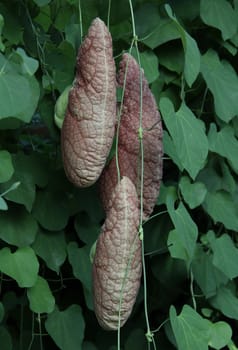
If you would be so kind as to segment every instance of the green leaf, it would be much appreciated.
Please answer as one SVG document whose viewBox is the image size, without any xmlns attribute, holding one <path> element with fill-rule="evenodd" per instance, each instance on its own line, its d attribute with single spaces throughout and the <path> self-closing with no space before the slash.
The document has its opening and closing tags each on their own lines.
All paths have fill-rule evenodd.
<svg viewBox="0 0 238 350">
<path fill-rule="evenodd" d="M 36 3 L 34 4 L 37 4 L 39 7 L 44 6 L 50 3 L 52 1 L 50 0 L 32 0 Z"/>
<path fill-rule="evenodd" d="M 78 246 L 76 242 L 70 242 L 68 245 L 68 258 L 71 265 L 73 269 L 73 273 L 75 277 L 79 279 L 82 283 L 83 284 L 84 292 L 88 308 L 93 309 L 92 304 L 93 306 L 92 299 L 92 265 L 90 259 L 90 247 L 86 246 L 82 248 L 78 248 Z"/>
<path fill-rule="evenodd" d="M 215 192 L 218 190 L 224 190 L 231 193 L 232 195 L 236 190 L 236 183 L 234 178 L 232 175 L 229 167 L 224 160 L 218 159 L 214 157 L 208 161 L 208 162 L 205 168 L 201 170 L 201 171 L 198 175 L 197 180 L 203 182 L 209 192 Z"/>
<path fill-rule="evenodd" d="M 5 310 L 4 312 L 4 307 L 1 301 L 0 304 L 0 322 L 2 322 L 4 316 Z"/>
<path fill-rule="evenodd" d="M 2 32 L 4 25 L 4 19 L 2 15 L 0 13 L 0 51 L 4 52 L 5 50 L 5 46 L 2 41 Z"/>
<path fill-rule="evenodd" d="M 197 283 L 201 289 L 206 298 L 209 298 L 216 295 L 218 289 L 221 285 L 225 285 L 228 281 L 227 276 L 223 274 L 220 270 L 215 267 L 212 260 L 214 258 L 211 254 L 204 252 L 202 248 L 198 247 L 195 256 L 192 263 L 192 271 L 195 279 Z"/>
<path fill-rule="evenodd" d="M 210 346 L 215 349 L 219 350 L 225 347 L 230 342 L 232 335 L 232 330 L 229 324 L 223 321 L 220 321 L 210 325 L 210 335 L 209 346 Z"/>
<path fill-rule="evenodd" d="M 88 247 L 86 246 L 82 248 L 78 248 L 78 246 L 76 242 L 70 242 L 68 245 L 68 256 L 70 264 L 72 265 L 73 271 L 74 276 L 80 280 L 87 289 L 91 289 L 91 276 L 92 266 L 89 258 L 89 254 Z"/>
<path fill-rule="evenodd" d="M 8 151 L 2 150 L 0 152 L 0 183 L 8 181 L 10 179 L 14 172 L 11 155 Z"/>
<path fill-rule="evenodd" d="M 180 34 L 185 54 L 184 71 L 184 75 L 188 85 L 191 87 L 193 83 L 196 79 L 199 73 L 200 69 L 200 54 L 196 41 L 188 34 L 177 20 L 175 16 L 172 14 L 172 10 L 170 6 L 166 3 L 165 8 L 168 15 L 174 22 L 175 23 Z"/>
<path fill-rule="evenodd" d="M 163 139 L 164 153 L 168 155 L 181 171 L 183 171 L 184 168 L 181 163 L 177 150 L 173 141 L 171 137 L 165 129 L 163 132 Z"/>
<path fill-rule="evenodd" d="M 18 45 L 20 42 L 23 43 L 23 38 L 22 40 L 23 35 L 23 31 L 21 19 L 18 12 L 16 11 L 16 7 L 13 6 L 15 5 L 11 3 L 12 6 L 10 6 L 9 7 L 10 3 L 7 4 L 8 6 L 3 6 L 5 5 L 3 1 L 0 4 L 0 13 L 1 13 L 3 17 L 7 19 L 4 23 L 3 31 L 4 35 L 4 38 L 12 45 Z"/>
<path fill-rule="evenodd" d="M 82 315 L 82 311 L 80 305 L 71 305 L 69 308 L 63 311 L 59 311 L 57 308 L 50 314 L 49 314 L 45 324 L 46 329 L 48 333 L 52 338 L 58 347 L 62 350 L 78 350 L 82 347 L 82 343 L 84 336 L 85 323 Z"/>
<path fill-rule="evenodd" d="M 54 231 L 58 231 L 63 229 L 66 225 L 68 221 L 69 213 L 68 211 L 66 197 L 64 193 L 54 192 L 48 192 L 47 190 L 42 192 L 38 192 L 36 198 L 33 209 L 33 215 L 37 220 L 45 229 Z"/>
<path fill-rule="evenodd" d="M 18 248 L 15 253 L 11 253 L 10 249 L 6 247 L 0 250 L 0 270 L 5 274 L 13 278 L 18 284 L 20 288 L 28 287 L 32 287 L 36 281 L 39 268 L 39 264 L 35 254 L 32 248 L 28 247 Z"/>
<path fill-rule="evenodd" d="M 9 332 L 6 327 L 0 326 L 0 338 L 1 350 L 12 350 L 13 348 L 12 340 L 11 336 Z"/>
<path fill-rule="evenodd" d="M 177 209 L 175 211 L 174 207 L 167 202 L 167 206 L 170 217 L 174 225 L 175 230 L 171 231 L 168 238 L 168 244 L 170 253 L 172 257 L 178 258 L 182 259 L 186 261 L 188 266 L 190 265 L 193 258 L 198 234 L 198 230 L 196 225 L 190 216 L 183 203 L 180 203 Z"/>
<path fill-rule="evenodd" d="M 180 181 L 179 186 L 180 189 L 184 199 L 191 209 L 193 209 L 200 205 L 204 200 L 207 192 L 206 188 L 204 184 L 200 182 L 191 183 L 189 178 L 185 176 L 183 176 Z"/>
<path fill-rule="evenodd" d="M 231 164 L 234 170 L 238 173 L 238 160 L 237 156 L 238 148 L 238 141 L 236 137 L 234 135 L 234 131 L 232 127 L 228 125 L 224 127 L 218 132 L 217 131 L 216 125 L 212 123 L 210 126 L 209 134 L 208 135 L 209 145 L 209 149 L 214 152 L 226 158 Z"/>
<path fill-rule="evenodd" d="M 0 238 L 6 242 L 15 246 L 22 247 L 30 245 L 34 240 L 36 236 L 38 228 L 37 222 L 34 219 L 24 208 L 20 207 L 11 207 L 7 212 L 1 213 L 0 218 Z"/>
<path fill-rule="evenodd" d="M 90 245 L 92 245 L 96 240 L 101 230 L 101 228 L 100 224 L 97 224 L 93 222 L 85 212 L 81 212 L 76 216 L 75 221 L 75 228 L 79 238 L 84 242 Z"/>
<path fill-rule="evenodd" d="M 178 348 L 178 350 L 208 350 L 209 331 L 208 326 L 208 321 L 204 319 L 193 309 L 189 305 L 184 305 L 183 309 L 179 316 L 177 316 L 174 306 L 170 306 L 170 320 Z"/>
<path fill-rule="evenodd" d="M 232 279 L 238 276 L 238 250 L 235 246 L 231 238 L 226 234 L 224 234 L 218 238 L 214 241 L 212 245 L 212 249 L 214 254 L 213 260 L 213 264 L 220 270 L 230 279 Z"/>
<path fill-rule="evenodd" d="M 142 37 L 141 41 L 147 46 L 152 49 L 154 49 L 159 46 L 169 41 L 180 38 L 180 34 L 178 28 L 176 24 L 173 20 L 165 18 L 160 18 L 159 22 L 158 20 L 158 25 L 152 31 L 146 35 Z"/>
<path fill-rule="evenodd" d="M 5 198 L 0 197 L 0 210 L 7 210 L 8 208 L 8 206 L 5 200 L 3 199 Z"/>
<path fill-rule="evenodd" d="M 49 287 L 48 283 L 45 279 L 40 276 L 39 275 L 36 281 L 36 282 L 32 287 L 27 290 L 27 296 L 29 300 L 30 304 L 30 308 L 33 312 L 38 313 L 51 313 L 54 309 L 55 303 L 55 299 Z"/>
<path fill-rule="evenodd" d="M 201 72 L 209 90 L 211 91 L 214 99 L 215 109 L 216 113 L 222 121 L 229 122 L 238 112 L 238 107 L 237 103 L 238 95 L 238 91 L 237 87 L 238 83 L 238 78 L 236 73 L 233 67 L 226 61 L 220 61 L 217 53 L 214 50 L 210 49 L 202 56 L 201 63 Z"/>
<path fill-rule="evenodd" d="M 173 105 L 168 98 L 162 98 L 160 102 L 160 109 L 165 123 L 168 129 L 174 143 L 177 152 L 182 165 L 189 173 L 192 178 L 194 179 L 201 168 L 203 168 L 208 152 L 208 142 L 206 137 L 203 123 L 197 119 L 190 109 L 183 103 L 178 111 L 175 113 Z"/>
<path fill-rule="evenodd" d="M 30 103 L 26 106 L 25 106 L 23 110 L 19 112 L 16 116 L 16 118 L 20 119 L 22 121 L 27 123 L 30 122 L 33 116 L 38 105 L 38 103 L 40 95 L 40 87 L 38 82 L 34 76 L 25 75 L 28 81 L 28 83 L 30 90 L 29 96 L 30 98 Z"/>
<path fill-rule="evenodd" d="M 173 72 L 175 72 L 179 74 L 183 71 L 184 61 L 184 55 L 182 47 L 174 44 L 176 43 L 172 43 L 172 44 L 162 49 L 159 53 L 159 63 L 165 67 L 169 70 Z"/>
<path fill-rule="evenodd" d="M 8 199 L 16 203 L 23 204 L 29 212 L 31 211 L 35 197 L 35 185 L 42 187 L 46 185 L 48 180 L 48 168 L 46 162 L 39 156 L 35 154 L 29 155 L 25 155 L 20 152 L 13 156 L 14 173 L 10 180 L 0 187 L 5 191 L 16 182 L 20 182 L 20 185 L 14 189 L 14 191 L 9 192 L 4 196 Z"/>
<path fill-rule="evenodd" d="M 1 70 L 0 75 L 0 119 L 11 116 L 15 116 L 16 117 L 25 110 L 26 110 L 31 103 L 30 99 L 31 93 L 29 84 L 27 78 L 18 74 L 9 72 L 5 72 L 4 70 Z"/>
<path fill-rule="evenodd" d="M 31 77 L 36 72 L 39 66 L 39 65 L 38 61 L 28 56 L 25 51 L 21 48 L 17 48 L 16 52 L 19 56 L 21 58 L 21 62 L 22 74 L 29 74 Z"/>
<path fill-rule="evenodd" d="M 218 191 L 213 193 L 208 192 L 204 201 L 203 206 L 207 212 L 212 218 L 215 222 L 220 222 L 224 224 L 226 228 L 237 231 L 238 229 L 238 209 L 234 205 L 234 201 L 231 195 L 224 191 Z"/>
<path fill-rule="evenodd" d="M 64 232 L 60 231 L 61 232 L 50 232 L 40 229 L 32 246 L 36 254 L 42 258 L 46 263 L 47 266 L 58 274 L 61 266 L 64 262 L 66 258 L 66 242 Z"/>
<path fill-rule="evenodd" d="M 141 67 L 143 68 L 145 76 L 149 84 L 156 80 L 158 78 L 159 74 L 159 66 L 158 57 L 154 54 L 152 50 L 150 51 L 148 50 L 141 53 L 140 54 L 140 59 Z M 138 62 L 138 60 L 137 53 L 135 49 L 133 49 L 131 53 Z"/>
<path fill-rule="evenodd" d="M 231 4 L 225 0 L 201 0 L 200 7 L 200 14 L 203 22 L 210 26 L 214 27 L 220 30 L 222 34 L 223 39 L 226 40 L 232 38 L 235 34 L 238 28 L 237 23 L 237 15 Z"/>
<path fill-rule="evenodd" d="M 19 56 L 15 54 L 8 60 L 0 56 L 0 120 L 4 118 L 14 117 L 24 122 L 29 122 L 33 115 L 37 106 L 40 94 L 40 90 L 38 82 L 35 77 L 28 74 L 21 74 L 22 69 L 19 60 Z"/>
<path fill-rule="evenodd" d="M 230 288 L 230 286 L 221 286 L 218 290 L 216 296 L 210 299 L 210 304 L 211 302 L 212 306 L 219 310 L 226 316 L 233 319 L 238 320 L 238 299 L 233 289 L 235 288 Z"/>
</svg>

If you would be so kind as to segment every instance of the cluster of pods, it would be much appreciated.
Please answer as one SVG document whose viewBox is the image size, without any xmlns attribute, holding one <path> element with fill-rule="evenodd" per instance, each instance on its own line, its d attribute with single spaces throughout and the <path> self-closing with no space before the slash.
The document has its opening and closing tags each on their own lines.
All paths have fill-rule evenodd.
<svg viewBox="0 0 238 350">
<path fill-rule="evenodd" d="M 158 196 L 162 174 L 162 128 L 160 116 L 153 96 L 144 75 L 135 59 L 128 53 L 123 54 L 117 75 L 113 57 L 112 40 L 109 30 L 101 19 L 95 18 L 92 23 L 78 53 L 75 80 L 69 94 L 69 98 L 61 135 L 62 153 L 64 168 L 67 176 L 71 182 L 80 187 L 87 187 L 99 180 L 102 204 L 105 210 L 106 218 L 97 242 L 93 266 L 93 288 L 95 313 L 100 324 L 103 328 L 110 330 L 116 330 L 119 326 L 123 326 L 131 312 L 139 290 L 142 270 L 142 261 L 141 242 L 138 231 L 140 222 L 141 203 L 143 203 L 143 219 L 148 218 L 152 212 Z M 117 86 L 124 88 L 120 119 L 117 119 L 117 105 L 116 90 Z M 106 162 L 118 127 L 118 144 L 117 153 L 106 166 Z M 137 132 L 142 129 L 143 156 L 141 160 L 141 143 Z M 143 161 L 143 190 L 141 193 L 141 167 Z M 139 197 L 143 191 L 143 198 Z"/>
</svg>

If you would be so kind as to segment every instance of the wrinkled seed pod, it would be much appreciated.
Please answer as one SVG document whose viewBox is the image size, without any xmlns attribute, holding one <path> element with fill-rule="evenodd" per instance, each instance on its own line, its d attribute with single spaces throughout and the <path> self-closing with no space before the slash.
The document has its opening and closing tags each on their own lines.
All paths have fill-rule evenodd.
<svg viewBox="0 0 238 350">
<path fill-rule="evenodd" d="M 67 176 L 76 186 L 85 187 L 92 185 L 99 177 L 104 166 L 112 144 L 115 129 L 116 111 L 116 87 L 115 64 L 113 59 L 111 35 L 103 22 L 97 17 L 92 23 L 86 36 L 79 50 L 77 60 L 76 75 L 74 84 L 69 94 L 69 99 L 66 113 L 62 128 L 61 137 L 62 153 L 64 168 Z"/>
<path fill-rule="evenodd" d="M 100 325 L 105 329 L 110 330 L 116 330 L 118 326 L 120 299 L 121 297 L 121 312 L 120 316 L 121 324 L 122 327 L 130 315 L 139 289 L 142 270 L 141 255 L 141 242 L 138 235 L 139 218 L 138 199 L 134 184 L 125 176 L 118 184 L 114 190 L 109 202 L 109 208 L 105 222 L 97 242 L 93 266 L 93 281 L 94 303 L 95 312 Z"/>
<path fill-rule="evenodd" d="M 123 104 L 119 133 L 118 154 L 119 165 L 121 176 L 128 176 L 136 186 L 138 196 L 140 192 L 140 176 L 141 172 L 140 167 L 140 145 L 138 135 L 140 116 L 140 69 L 138 64 L 134 58 L 128 54 L 124 54 L 120 66 L 118 77 L 119 86 L 123 86 L 126 68 L 128 63 L 126 81 Z M 162 174 L 162 158 L 163 154 L 162 139 L 163 134 L 161 121 L 154 97 L 149 88 L 146 78 L 142 75 L 142 114 L 144 161 L 143 205 L 144 218 L 148 217 L 152 212 L 158 196 Z M 100 188 L 102 201 L 105 209 L 107 212 L 107 205 L 110 194 L 115 185 L 117 180 L 115 159 L 112 160 L 103 172 L 100 181 Z"/>
</svg>

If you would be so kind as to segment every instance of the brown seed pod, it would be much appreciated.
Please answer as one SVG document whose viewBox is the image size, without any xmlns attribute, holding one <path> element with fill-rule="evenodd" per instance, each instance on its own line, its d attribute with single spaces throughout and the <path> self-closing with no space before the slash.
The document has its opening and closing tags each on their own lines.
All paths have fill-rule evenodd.
<svg viewBox="0 0 238 350">
<path fill-rule="evenodd" d="M 139 218 L 138 199 L 134 184 L 127 177 L 123 177 L 116 187 L 109 202 L 109 208 L 105 222 L 97 242 L 93 266 L 93 284 L 95 313 L 100 324 L 104 329 L 110 330 L 114 330 L 118 329 L 119 315 L 120 308 L 120 326 L 123 326 L 130 315 L 139 289 L 142 270 L 141 253 L 141 242 L 138 235 Z"/>
<path fill-rule="evenodd" d="M 87 35 L 79 50 L 77 60 L 76 75 L 74 84 L 69 94 L 69 99 L 66 113 L 62 128 L 61 138 L 63 162 L 65 171 L 69 180 L 77 186 L 86 187 L 94 183 L 98 178 L 104 166 L 112 144 L 115 129 L 116 111 L 116 88 L 115 65 L 112 53 L 112 41 L 111 36 L 103 21 L 97 18 L 92 22 Z"/>
<path fill-rule="evenodd" d="M 135 59 L 130 54 L 124 54 L 120 66 L 118 77 L 119 86 L 123 86 L 124 79 L 127 65 L 127 70 L 126 81 L 123 104 L 119 133 L 118 154 L 119 165 L 121 176 L 128 176 L 136 186 L 138 196 L 140 193 L 140 174 L 141 176 L 140 144 L 138 134 L 140 123 L 140 69 Z M 162 174 L 162 158 L 163 154 L 162 139 L 162 126 L 160 117 L 154 97 L 150 90 L 146 79 L 142 72 L 142 116 L 143 138 L 144 160 L 143 202 L 143 210 L 145 218 L 149 216 L 152 212 L 158 196 Z M 102 175 L 100 184 L 102 196 L 102 201 L 105 209 L 107 212 L 107 205 L 111 191 L 114 187 L 117 181 L 115 159 L 113 159 L 105 169 Z"/>
</svg>

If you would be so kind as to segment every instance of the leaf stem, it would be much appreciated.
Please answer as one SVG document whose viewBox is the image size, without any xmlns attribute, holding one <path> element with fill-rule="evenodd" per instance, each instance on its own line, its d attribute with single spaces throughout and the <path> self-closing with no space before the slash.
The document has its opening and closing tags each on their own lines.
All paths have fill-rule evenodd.
<svg viewBox="0 0 238 350">
<path fill-rule="evenodd" d="M 79 14 L 79 22 L 80 30 L 80 34 L 81 44 L 82 42 L 83 36 L 83 32 L 82 19 L 82 15 L 81 4 L 81 0 L 78 0 Z"/>
<path fill-rule="evenodd" d="M 195 297 L 193 285 L 194 279 L 193 273 L 191 268 L 190 270 L 190 290 L 192 298 L 193 306 L 194 310 L 197 310 L 197 306 Z"/>
<path fill-rule="evenodd" d="M 108 3 L 108 8 L 107 21 L 107 25 L 109 31 L 110 24 L 110 20 L 111 6 L 111 0 L 109 0 Z"/>
</svg>

